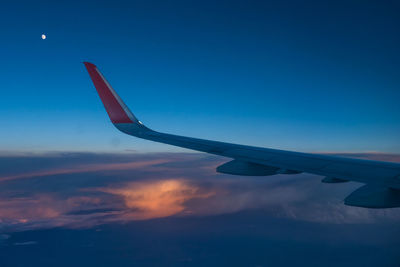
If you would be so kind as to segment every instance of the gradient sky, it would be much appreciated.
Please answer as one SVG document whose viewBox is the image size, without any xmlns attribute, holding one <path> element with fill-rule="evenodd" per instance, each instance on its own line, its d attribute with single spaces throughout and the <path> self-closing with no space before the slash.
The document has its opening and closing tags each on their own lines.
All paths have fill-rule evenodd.
<svg viewBox="0 0 400 267">
<path fill-rule="evenodd" d="M 245 144 L 303 151 L 365 151 L 400 152 L 400 51 L 400 4 L 394 1 L 188 1 L 8 1 L 1 4 L 0 17 L 2 27 L 0 56 L 1 112 L 0 147 L 2 151 L 52 151 L 56 150 L 83 151 L 178 151 L 176 148 L 131 138 L 120 133 L 111 125 L 81 61 L 89 61 L 95 63 L 132 110 L 145 124 L 154 129 L 185 135 Z M 47 34 L 47 40 L 41 40 L 41 33 Z"/>
</svg>

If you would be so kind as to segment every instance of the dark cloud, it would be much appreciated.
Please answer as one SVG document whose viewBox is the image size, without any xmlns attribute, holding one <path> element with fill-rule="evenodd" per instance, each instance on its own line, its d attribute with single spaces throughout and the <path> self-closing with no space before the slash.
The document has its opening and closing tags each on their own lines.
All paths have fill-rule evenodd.
<svg viewBox="0 0 400 267">
<path fill-rule="evenodd" d="M 19 243 L 19 242 L 14 243 L 15 246 L 19 246 L 34 245 L 38 243 L 34 241 L 25 241 L 27 242 L 23 242 Z"/>
</svg>

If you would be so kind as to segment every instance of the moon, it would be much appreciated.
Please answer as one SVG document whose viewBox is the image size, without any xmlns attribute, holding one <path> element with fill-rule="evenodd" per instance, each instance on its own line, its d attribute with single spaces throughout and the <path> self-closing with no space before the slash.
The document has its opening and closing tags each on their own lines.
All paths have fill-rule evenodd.
<svg viewBox="0 0 400 267">
<path fill-rule="evenodd" d="M 45 40 L 46 39 L 46 35 L 44 34 L 42 34 L 41 37 L 42 40 Z"/>
</svg>

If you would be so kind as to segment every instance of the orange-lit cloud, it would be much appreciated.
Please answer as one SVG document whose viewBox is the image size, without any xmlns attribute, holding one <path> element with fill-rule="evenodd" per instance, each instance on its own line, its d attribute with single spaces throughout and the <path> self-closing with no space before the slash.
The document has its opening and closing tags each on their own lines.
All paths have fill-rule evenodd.
<svg viewBox="0 0 400 267">
<path fill-rule="evenodd" d="M 110 204 L 97 197 L 79 196 L 74 197 L 62 198 L 54 194 L 47 193 L 21 198 L 16 198 L 0 199 L 0 229 L 5 227 L 22 230 L 34 228 L 56 227 L 60 226 L 67 227 L 89 227 L 97 224 L 107 222 L 97 219 L 103 215 L 101 212 L 93 214 L 85 214 L 79 215 L 69 214 L 72 212 L 94 207 L 100 207 L 109 208 Z"/>
<path fill-rule="evenodd" d="M 214 192 L 205 191 L 197 186 L 193 185 L 182 179 L 169 179 L 165 180 L 151 180 L 143 182 L 133 182 L 125 184 L 120 184 L 119 187 L 111 188 L 96 188 L 82 191 L 88 193 L 105 193 L 102 198 L 98 196 L 75 196 L 64 199 L 54 194 L 49 193 L 36 195 L 24 198 L 9 198 L 0 200 L 0 225 L 6 225 L 20 229 L 27 229 L 39 227 L 55 227 L 59 226 L 68 227 L 91 227 L 98 224 L 110 222 L 141 220 L 166 217 L 181 213 L 187 209 L 186 202 L 192 199 L 203 199 L 214 195 Z M 107 193 L 120 198 L 121 202 L 106 197 Z M 82 213 L 76 212 L 95 209 L 95 212 Z M 105 208 L 105 212 L 100 210 Z"/>
<path fill-rule="evenodd" d="M 118 188 L 104 188 L 99 190 L 104 192 L 122 196 L 125 202 L 126 207 L 130 209 L 123 216 L 128 219 L 138 220 L 156 218 L 165 217 L 180 213 L 185 210 L 185 202 L 191 199 L 198 198 L 207 198 L 213 195 L 213 192 L 200 192 L 199 187 L 187 183 L 186 181 L 177 179 L 167 179 L 169 180 L 164 180 L 144 182 L 133 182 Z"/>
<path fill-rule="evenodd" d="M 55 202 L 51 195 L 45 194 L 43 195 L 37 195 L 33 197 L 25 198 L 12 198 L 0 201 L 0 222 L 9 221 L 13 223 L 27 223 L 33 220 L 40 220 L 44 219 L 55 218 L 61 215 L 63 211 L 62 205 L 59 205 L 60 203 Z"/>
</svg>

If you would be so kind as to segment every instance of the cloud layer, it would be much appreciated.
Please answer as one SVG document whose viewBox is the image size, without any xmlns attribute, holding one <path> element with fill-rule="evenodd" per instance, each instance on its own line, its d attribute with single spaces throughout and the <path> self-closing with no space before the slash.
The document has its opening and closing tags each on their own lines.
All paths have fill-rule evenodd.
<svg viewBox="0 0 400 267">
<path fill-rule="evenodd" d="M 215 167 L 224 162 L 223 158 L 199 154 L 178 153 L 174 154 L 137 154 L 129 155 L 65 153 L 61 154 L 54 153 L 37 156 L 0 157 L 0 182 L 0 232 L 10 232 L 31 229 L 59 227 L 78 228 L 86 228 L 101 224 L 145 220 L 175 216 L 182 217 L 195 216 L 199 217 L 240 212 L 248 210 L 257 210 L 273 218 L 286 218 L 297 221 L 307 221 L 323 223 L 400 223 L 400 209 L 373 210 L 346 206 L 341 202 L 348 194 L 361 185 L 354 183 L 349 183 L 342 185 L 329 185 L 320 183 L 321 177 L 306 174 L 296 175 L 279 175 L 271 177 L 247 177 L 223 175 L 215 172 Z M 376 159 L 380 158 L 398 160 L 398 155 L 363 154 L 358 156 Z"/>
</svg>

